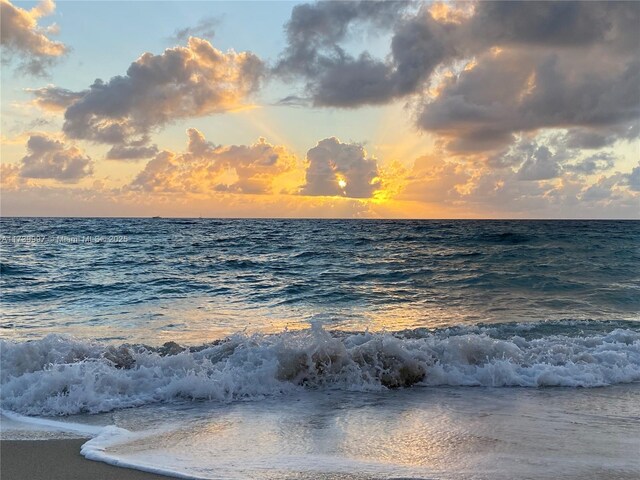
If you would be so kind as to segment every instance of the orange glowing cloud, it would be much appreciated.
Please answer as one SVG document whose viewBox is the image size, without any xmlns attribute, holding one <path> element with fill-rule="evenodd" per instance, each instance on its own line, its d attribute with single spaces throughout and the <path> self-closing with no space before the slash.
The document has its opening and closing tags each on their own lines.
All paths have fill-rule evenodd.
<svg viewBox="0 0 640 480">
<path fill-rule="evenodd" d="M 453 4 L 438 1 L 433 3 L 428 10 L 432 17 L 437 21 L 443 23 L 448 23 L 461 24 L 473 15 L 475 10 L 475 5 L 471 2 L 461 2 Z"/>
<path fill-rule="evenodd" d="M 296 159 L 285 147 L 269 144 L 263 137 L 252 145 L 217 146 L 207 141 L 198 129 L 192 128 L 187 131 L 189 139 L 187 150 L 181 154 L 165 150 L 157 154 L 134 179 L 129 186 L 130 189 L 151 192 L 174 192 L 208 194 L 223 193 L 265 194 L 277 192 L 276 181 L 278 177 L 293 170 L 296 166 Z"/>
</svg>

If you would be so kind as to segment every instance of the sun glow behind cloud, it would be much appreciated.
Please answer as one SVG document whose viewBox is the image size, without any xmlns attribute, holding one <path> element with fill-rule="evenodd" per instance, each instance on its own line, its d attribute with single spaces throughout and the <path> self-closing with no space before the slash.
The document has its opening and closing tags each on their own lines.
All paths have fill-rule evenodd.
<svg viewBox="0 0 640 480">
<path fill-rule="evenodd" d="M 250 45 L 234 51 L 243 22 L 237 23 L 224 38 L 220 23 L 210 27 L 207 39 L 181 37 L 175 45 L 157 44 L 121 61 L 130 66 L 94 82 L 91 74 L 76 91 L 55 78 L 3 89 L 3 211 L 24 212 L 32 204 L 35 213 L 56 201 L 61 214 L 71 209 L 65 201 L 87 206 L 73 214 L 97 214 L 96 201 L 110 206 L 113 216 L 137 211 L 134 205 L 156 206 L 160 214 L 188 215 L 191 210 L 205 215 L 290 216 L 549 216 L 637 216 L 640 145 L 638 141 L 637 40 L 628 29 L 640 10 L 634 4 L 572 3 L 564 5 L 530 2 L 509 9 L 504 3 L 436 3 L 420 5 L 322 2 L 292 9 L 271 31 L 286 30 L 276 50 L 259 56 Z M 44 2 L 39 11 L 26 12 L 38 21 L 48 13 L 64 33 L 74 30 L 65 3 L 57 6 L 64 15 L 55 16 L 52 2 Z M 198 131 L 208 146 L 200 156 L 183 147 L 183 131 Z M 69 47 L 48 38 L 57 30 L 31 23 L 31 34 L 41 35 L 61 52 Z M 72 63 L 90 59 L 57 55 L 58 69 L 72 69 Z M 547 20 L 572 13 L 560 32 Z M 371 33 L 390 42 L 387 53 L 380 42 L 366 46 Z M 29 139 L 48 145 L 46 151 L 27 149 Z M 22 61 L 41 55 L 24 44 Z M 335 28 L 310 28 L 323 17 Z M 179 27 L 172 24 L 164 40 Z"/>
</svg>

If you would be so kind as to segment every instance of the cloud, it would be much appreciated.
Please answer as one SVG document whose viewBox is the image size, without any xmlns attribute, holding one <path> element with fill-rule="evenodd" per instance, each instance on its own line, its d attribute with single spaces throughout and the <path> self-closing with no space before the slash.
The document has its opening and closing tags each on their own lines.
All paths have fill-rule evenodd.
<svg viewBox="0 0 640 480">
<path fill-rule="evenodd" d="M 274 71 L 277 75 L 302 77 L 307 81 L 306 88 L 315 105 L 353 108 L 363 105 L 383 104 L 416 92 L 423 86 L 438 65 L 450 57 L 455 56 L 452 43 L 447 40 L 452 26 L 435 21 L 425 5 L 415 16 L 408 15 L 412 5 L 407 2 L 322 2 L 312 5 L 301 5 L 294 8 L 291 19 L 287 26 L 288 45 Z M 377 35 L 389 29 L 394 29 L 389 58 L 385 60 L 375 58 L 367 50 L 355 55 L 349 54 L 341 45 L 363 26 L 375 26 Z"/>
<path fill-rule="evenodd" d="M 568 171 L 583 175 L 592 175 L 609 169 L 614 166 L 616 157 L 612 154 L 607 152 L 601 152 L 589 156 L 575 164 L 565 166 L 565 170 Z"/>
<path fill-rule="evenodd" d="M 535 218 L 550 217 L 579 218 L 638 217 L 640 165 L 629 173 L 612 171 L 618 157 L 612 152 L 603 151 L 587 154 L 581 150 L 566 147 L 566 132 L 545 132 L 534 136 L 521 136 L 508 148 L 498 153 L 448 154 L 437 147 L 429 154 L 416 159 L 412 170 L 405 172 L 403 189 L 395 198 L 401 201 L 412 201 L 435 205 L 437 209 L 452 209 L 454 216 L 477 215 L 505 218 L 531 217 Z"/>
<path fill-rule="evenodd" d="M 572 130 L 552 134 L 540 135 L 532 138 L 522 137 L 506 149 L 486 156 L 486 166 L 495 169 L 504 169 L 508 168 L 517 173 L 517 179 L 528 181 L 548 180 L 560 177 L 565 173 L 583 176 L 591 175 L 608 170 L 614 166 L 616 157 L 612 152 L 602 151 L 585 156 L 583 149 L 575 147 L 570 139 L 571 139 Z"/>
<path fill-rule="evenodd" d="M 308 107 L 310 104 L 310 99 L 302 97 L 295 95 L 289 95 L 274 103 L 275 106 L 279 106 L 302 107 Z"/>
<path fill-rule="evenodd" d="M 72 183 L 91 175 L 93 171 L 93 162 L 90 157 L 86 156 L 82 150 L 75 146 L 67 146 L 64 142 L 54 139 L 43 134 L 35 134 L 30 137 L 27 143 L 28 154 L 21 159 L 20 176 L 24 178 L 41 179 L 52 179 Z"/>
<path fill-rule="evenodd" d="M 384 216 L 385 212 L 382 206 L 357 200 L 337 197 L 304 197 L 292 195 L 240 195 L 232 193 L 220 192 L 210 196 L 199 195 L 195 196 L 177 195 L 167 192 L 151 192 L 101 187 L 99 179 L 90 187 L 59 185 L 28 185 L 24 183 L 14 189 L 6 189 L 4 172 L 2 180 L 2 213 L 8 216 L 101 216 L 148 217 L 160 214 L 167 217 L 252 218 L 289 218 L 293 217 L 312 218 L 351 218 Z M 0 166 L 5 172 L 5 163 Z"/>
<path fill-rule="evenodd" d="M 637 137 L 640 133 L 640 122 L 631 122 L 631 124 L 611 127 L 581 128 L 570 128 L 567 132 L 564 140 L 568 148 L 587 149 L 598 149 L 612 145 L 620 139 L 631 140 Z"/>
<path fill-rule="evenodd" d="M 636 192 L 640 192 L 640 161 L 638 165 L 633 168 L 631 173 L 627 175 L 627 181 L 628 185 L 631 190 Z"/>
<path fill-rule="evenodd" d="M 86 93 L 86 91 L 80 92 L 76 92 L 51 85 L 46 85 L 48 86 L 37 89 L 26 89 L 24 90 L 35 97 L 34 102 L 37 106 L 45 110 L 57 112 L 66 110 L 71 105 L 82 98 Z"/>
<path fill-rule="evenodd" d="M 543 145 L 537 147 L 533 153 L 526 158 L 518 171 L 517 179 L 522 180 L 543 180 L 555 178 L 559 176 L 561 172 L 561 167 L 559 163 L 547 146 Z"/>
<path fill-rule="evenodd" d="M 3 192 L 10 191 L 14 191 L 19 190 L 23 183 L 24 183 L 24 179 L 20 175 L 20 166 L 18 165 L 7 163 L 2 163 L 0 166 L 0 183 Z"/>
<path fill-rule="evenodd" d="M 349 37 L 354 32 L 354 24 L 361 23 L 373 26 L 377 29 L 390 27 L 396 20 L 400 11 L 406 7 L 406 2 L 385 2 L 353 1 L 351 2 L 320 2 L 313 4 L 301 4 L 293 7 L 291 17 L 286 26 L 287 46 L 276 67 L 277 72 L 284 74 L 316 74 L 323 68 L 325 63 L 330 60 L 327 55 L 327 51 L 335 50 L 338 43 Z"/>
<path fill-rule="evenodd" d="M 20 59 L 20 69 L 27 73 L 35 75 L 45 75 L 48 67 L 52 65 L 55 59 L 67 53 L 67 47 L 62 43 L 51 40 L 48 35 L 52 33 L 56 33 L 57 29 L 55 25 L 45 28 L 38 26 L 38 21 L 41 17 L 51 15 L 55 9 L 55 3 L 51 0 L 43 0 L 30 10 L 19 8 L 7 0 L 0 0 L 0 40 L 4 53 L 3 63 L 15 57 Z"/>
<path fill-rule="evenodd" d="M 449 148 L 458 151 L 479 151 L 495 149 L 512 142 L 514 134 L 547 128 L 586 127 L 593 129 L 633 125 L 640 116 L 640 61 L 611 65 L 599 71 L 586 64 L 577 65 L 571 60 L 572 52 L 553 53 L 528 52 L 509 50 L 498 54 L 488 53 L 480 57 L 475 67 L 461 73 L 457 80 L 446 87 L 438 97 L 424 105 L 417 122 L 422 128 L 442 135 L 450 140 Z M 599 142 L 611 143 L 611 139 Z"/>
<path fill-rule="evenodd" d="M 582 191 L 579 195 L 580 200 L 587 202 L 600 202 L 609 200 L 619 198 L 620 192 L 616 191 L 616 187 L 621 184 L 623 178 L 621 174 L 615 174 L 610 176 L 603 176 L 598 179 L 596 183 L 590 185 L 582 190 Z"/>
<path fill-rule="evenodd" d="M 271 145 L 262 138 L 256 143 L 248 146 L 244 145 L 218 146 L 207 141 L 198 129 L 192 128 L 186 131 L 189 139 L 187 149 L 184 153 L 176 153 L 165 150 L 157 154 L 134 179 L 129 187 L 133 190 L 140 190 L 150 192 L 177 192 L 208 193 L 223 192 L 258 194 L 275 193 L 274 180 L 280 175 L 292 170 L 296 164 L 295 158 L 284 147 Z"/>
<path fill-rule="evenodd" d="M 546 128 L 573 128 L 573 144 L 582 143 L 596 149 L 637 133 L 640 115 L 640 39 L 636 33 L 640 20 L 640 4 L 634 2 L 484 2 L 423 5 L 416 8 L 410 4 L 387 2 L 324 2 L 295 7 L 286 28 L 288 44 L 274 70 L 277 75 L 301 78 L 314 105 L 347 108 L 388 103 L 409 96 L 421 99 L 416 118 L 418 127 L 445 139 L 451 152 L 496 151 L 514 142 L 519 134 Z M 390 48 L 387 57 L 377 58 L 368 51 L 353 53 L 346 46 L 360 32 L 373 24 L 381 34 L 391 33 Z M 438 89 L 430 88 L 444 73 L 451 75 Z"/>
<path fill-rule="evenodd" d="M 213 17 L 204 17 L 195 26 L 182 28 L 176 30 L 170 40 L 174 43 L 180 43 L 186 41 L 190 37 L 197 37 L 211 40 L 215 35 L 215 29 L 220 23 L 220 19 Z"/>
<path fill-rule="evenodd" d="M 335 196 L 341 196 L 353 198 L 367 198 L 372 197 L 375 191 L 382 187 L 376 159 L 366 157 L 366 152 L 361 145 L 344 143 L 333 137 L 319 141 L 317 145 L 308 151 L 306 157 L 308 164 L 306 171 L 306 181 L 301 190 L 301 194 L 306 195 Z"/>
<path fill-rule="evenodd" d="M 390 79 L 389 66 L 373 58 L 365 51 L 356 58 L 346 53 L 339 44 L 350 37 L 359 25 L 372 26 L 379 32 L 390 27 L 398 20 L 400 12 L 408 6 L 407 2 L 383 2 L 355 1 L 353 2 L 322 2 L 298 5 L 293 8 L 291 18 L 286 27 L 288 45 L 274 69 L 274 74 L 286 77 L 301 77 L 307 80 L 307 90 L 315 105 L 350 107 L 371 103 L 383 103 L 393 95 L 393 86 Z"/>
<path fill-rule="evenodd" d="M 140 140 L 127 144 L 122 144 L 114 145 L 107 153 L 106 158 L 110 160 L 137 160 L 152 157 L 158 153 L 158 149 L 156 145 L 147 145 L 148 138 L 144 137 Z"/>
<path fill-rule="evenodd" d="M 413 169 L 407 177 L 405 186 L 400 198 L 440 204 L 453 204 L 461 198 L 461 192 L 472 177 L 472 172 L 462 164 L 444 160 L 438 155 L 425 155 L 415 159 Z"/>
<path fill-rule="evenodd" d="M 477 3 L 474 14 L 463 27 L 465 41 L 470 42 L 479 40 L 485 45 L 513 45 L 555 47 L 574 47 L 579 48 L 600 44 L 604 44 L 616 51 L 632 51 L 636 48 L 638 39 L 634 31 L 639 19 L 640 11 L 632 2 L 617 2 L 562 1 L 554 2 L 535 1 L 522 3 L 517 2 L 485 1 Z"/>
<path fill-rule="evenodd" d="M 422 128 L 448 138 L 450 151 L 484 151 L 501 148 L 514 141 L 516 134 L 548 128 L 571 128 L 570 138 L 571 148 L 582 144 L 587 148 L 599 148 L 613 143 L 619 139 L 637 135 L 640 116 L 640 39 L 634 26 L 640 23 L 640 4 L 627 2 L 478 2 L 474 15 L 457 27 L 449 39 L 455 46 L 451 51 L 474 56 L 474 67 L 464 69 L 432 99 L 424 102 L 418 117 L 418 125 Z"/>
<path fill-rule="evenodd" d="M 256 90 L 263 75 L 263 63 L 258 57 L 248 52 L 237 53 L 233 51 L 224 53 L 216 49 L 206 40 L 191 37 L 186 47 L 169 48 L 158 56 L 147 52 L 131 64 L 124 76 L 113 77 L 107 82 L 96 80 L 82 96 L 71 103 L 66 110 L 63 131 L 69 138 L 81 139 L 110 144 L 126 144 L 147 136 L 153 129 L 183 118 L 197 117 L 234 110 L 243 107 L 249 95 Z"/>
</svg>

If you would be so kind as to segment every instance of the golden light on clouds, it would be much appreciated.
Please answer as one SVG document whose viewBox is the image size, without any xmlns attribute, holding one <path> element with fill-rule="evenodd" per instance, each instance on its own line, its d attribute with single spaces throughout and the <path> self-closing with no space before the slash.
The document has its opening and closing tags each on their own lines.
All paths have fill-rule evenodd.
<svg viewBox="0 0 640 480">
<path fill-rule="evenodd" d="M 347 19 L 327 1 L 295 9 L 276 28 L 285 27 L 284 51 L 233 39 L 226 28 L 206 36 L 194 26 L 167 48 L 167 42 L 126 45 L 125 72 L 96 69 L 100 55 L 74 59 L 88 66 L 76 72 L 66 59 L 85 51 L 50 39 L 59 21 L 66 40 L 75 38 L 65 3 L 60 3 L 55 17 L 53 1 L 45 0 L 29 11 L 2 0 L 3 42 L 18 69 L 41 73 L 63 58 L 50 79 L 25 84 L 6 78 L 2 137 L 3 183 L 24 196 L 15 195 L 12 213 L 84 214 L 70 206 L 51 212 L 48 197 L 76 203 L 80 197 L 119 199 L 113 214 L 128 213 L 127 202 L 160 201 L 157 213 L 170 215 L 170 205 L 192 205 L 205 199 L 211 213 L 256 216 L 287 215 L 326 216 L 465 216 L 472 211 L 554 215 L 562 206 L 582 215 L 581 204 L 603 214 L 615 206 L 617 216 L 635 212 L 640 191 L 636 104 L 634 31 L 626 20 L 633 7 L 601 2 L 575 3 L 579 21 L 554 31 L 557 3 L 533 8 L 526 2 L 514 9 L 501 3 L 441 1 L 416 6 L 380 2 Z M 386 51 L 378 42 L 357 46 L 341 36 L 310 28 L 321 17 L 349 32 L 370 21 L 391 15 L 389 28 L 379 40 L 392 39 Z M 31 136 L 65 143 L 66 156 L 42 155 L 35 162 L 26 145 Z M 590 24 L 589 18 L 609 19 L 584 31 L 570 28 Z M 192 133 L 186 148 L 180 147 L 179 129 Z M 111 213 L 89 205 L 85 214 Z M 558 92 L 562 92 L 562 101 L 546 101 Z M 532 22 L 532 30 L 512 27 Z M 430 41 L 416 42 L 416 31 Z M 85 76 L 69 84 L 74 74 Z M 117 52 L 125 51 L 119 37 Z M 398 48 L 404 40 L 412 48 Z"/>
<path fill-rule="evenodd" d="M 52 40 L 47 37 L 48 34 L 56 34 L 60 31 L 55 24 L 45 28 L 38 26 L 38 19 L 53 14 L 55 10 L 55 3 L 51 0 L 43 0 L 30 10 L 25 10 L 12 4 L 6 0 L 2 0 L 0 4 L 3 19 L 2 24 L 3 30 L 2 41 L 9 49 L 27 52 L 39 57 L 56 57 L 67 53 L 67 48 L 64 44 Z"/>
<path fill-rule="evenodd" d="M 471 2 L 461 2 L 454 4 L 439 1 L 432 4 L 428 11 L 435 20 L 442 23 L 449 23 L 460 24 L 473 15 L 476 6 Z"/>
</svg>

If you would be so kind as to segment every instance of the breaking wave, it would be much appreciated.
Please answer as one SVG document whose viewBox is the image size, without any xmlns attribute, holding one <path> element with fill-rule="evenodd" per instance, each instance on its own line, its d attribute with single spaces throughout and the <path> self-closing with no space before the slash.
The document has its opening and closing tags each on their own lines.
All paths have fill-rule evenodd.
<svg viewBox="0 0 640 480">
<path fill-rule="evenodd" d="M 422 329 L 383 333 L 327 331 L 318 326 L 303 331 L 288 331 L 271 335 L 233 335 L 223 340 L 197 347 L 184 347 L 170 341 L 161 347 L 128 344 L 116 346 L 78 340 L 68 336 L 51 335 L 39 340 L 24 342 L 0 341 L 1 378 L 1 408 L 29 415 L 60 415 L 103 412 L 154 403 L 200 400 L 231 401 L 291 393 L 301 389 L 380 390 L 414 386 L 562 387 L 595 387 L 640 381 L 640 325 L 636 322 L 559 322 L 466 326 L 435 330 Z"/>
</svg>

